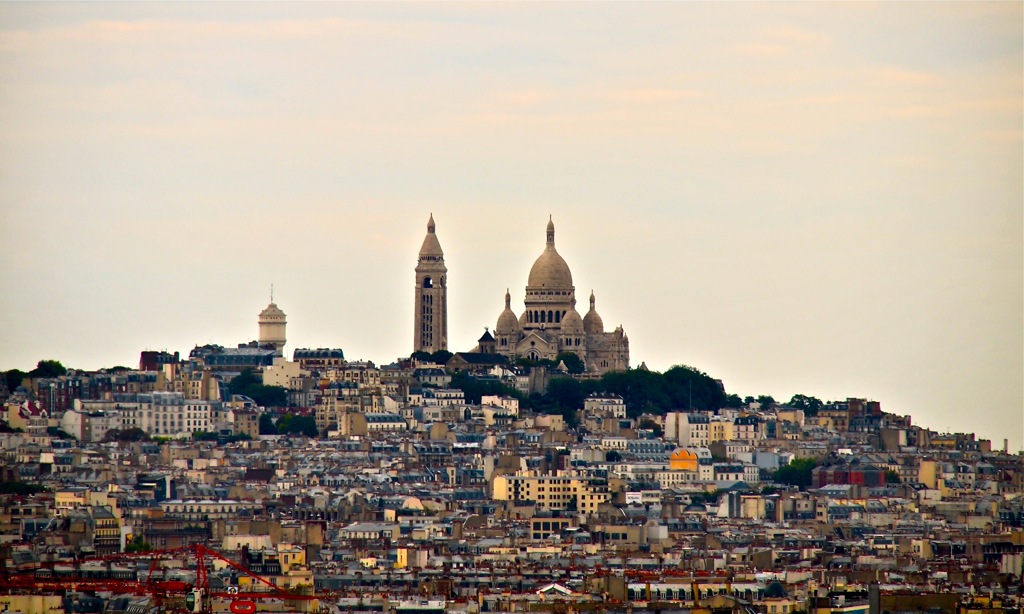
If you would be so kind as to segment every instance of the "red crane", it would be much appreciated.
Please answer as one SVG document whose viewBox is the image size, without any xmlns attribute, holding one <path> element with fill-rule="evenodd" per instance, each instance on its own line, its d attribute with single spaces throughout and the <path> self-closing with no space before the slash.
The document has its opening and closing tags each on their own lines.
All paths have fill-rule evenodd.
<svg viewBox="0 0 1024 614">
<path fill-rule="evenodd" d="M 30 593 L 79 591 L 86 592 L 109 592 L 117 594 L 149 595 L 160 605 L 168 598 L 192 595 L 188 608 L 192 612 L 210 611 L 210 599 L 219 598 L 232 600 L 231 611 L 235 614 L 251 614 L 257 610 L 253 600 L 274 599 L 309 602 L 318 599 L 318 595 L 296 593 L 279 587 L 266 579 L 214 550 L 200 544 L 194 544 L 184 548 L 120 554 L 82 559 L 71 562 L 49 562 L 0 570 L 0 591 L 11 593 L 26 592 Z M 264 589 L 242 592 L 235 586 L 211 591 L 208 566 L 215 558 L 240 573 L 251 578 L 253 587 Z M 190 563 L 194 564 L 195 578 L 194 583 L 162 578 L 160 572 L 166 568 L 160 563 L 173 560 L 182 562 L 187 569 Z M 117 563 L 134 563 L 150 560 L 148 571 L 131 578 L 117 578 L 112 566 Z"/>
</svg>

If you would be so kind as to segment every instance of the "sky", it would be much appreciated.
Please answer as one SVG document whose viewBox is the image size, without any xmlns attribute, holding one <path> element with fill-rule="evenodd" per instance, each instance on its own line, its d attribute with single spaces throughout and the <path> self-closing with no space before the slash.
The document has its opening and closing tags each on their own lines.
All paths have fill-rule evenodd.
<svg viewBox="0 0 1024 614">
<path fill-rule="evenodd" d="M 348 358 L 387 363 L 412 352 L 413 268 L 431 212 L 449 269 L 449 350 L 469 350 L 501 312 L 507 287 L 519 312 L 530 266 L 543 249 L 548 215 L 556 224 L 558 249 L 571 268 L 581 312 L 592 288 L 607 328 L 622 324 L 630 339 L 631 362 L 659 370 L 686 363 L 722 380 L 730 394 L 870 399 L 933 430 L 975 432 L 1015 451 L 1024 445 L 1024 126 L 1024 5 L 1018 2 L 810 3 L 0 3 L 0 364 L 28 370 L 44 357 L 83 369 L 136 364 L 143 349 L 187 352 L 197 344 L 233 345 L 257 338 L 257 315 L 273 297 L 288 316 L 288 348 L 342 347 Z"/>
</svg>

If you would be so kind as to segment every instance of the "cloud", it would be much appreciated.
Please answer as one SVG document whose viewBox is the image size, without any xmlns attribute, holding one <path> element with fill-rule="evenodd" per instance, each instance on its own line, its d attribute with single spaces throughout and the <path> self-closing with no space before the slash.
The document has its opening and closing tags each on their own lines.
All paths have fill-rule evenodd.
<svg viewBox="0 0 1024 614">
<path fill-rule="evenodd" d="M 942 83 L 944 79 L 940 74 L 913 70 L 892 66 L 883 66 L 879 67 L 869 68 L 866 72 L 866 77 L 871 80 L 878 82 L 895 85 L 908 85 L 918 87 L 928 85 L 936 85 Z"/>
<path fill-rule="evenodd" d="M 805 54 L 812 51 L 820 52 L 832 44 L 832 37 L 825 33 L 808 30 L 789 25 L 765 28 L 754 34 L 751 41 L 731 46 L 733 53 L 742 56 L 768 58 L 775 58 L 797 53 Z"/>
<path fill-rule="evenodd" d="M 688 100 L 700 97 L 707 94 L 694 90 L 667 88 L 632 88 L 610 93 L 610 97 L 617 100 L 639 103 L 652 103 L 675 102 L 684 100 Z"/>
</svg>

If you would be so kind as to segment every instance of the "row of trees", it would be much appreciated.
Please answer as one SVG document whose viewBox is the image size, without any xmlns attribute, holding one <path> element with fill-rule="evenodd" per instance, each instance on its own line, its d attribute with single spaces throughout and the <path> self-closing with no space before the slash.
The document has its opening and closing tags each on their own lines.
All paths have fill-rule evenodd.
<svg viewBox="0 0 1024 614">
<path fill-rule="evenodd" d="M 773 473 L 772 478 L 774 482 L 798 487 L 803 490 L 811 486 L 812 482 L 812 471 L 818 464 L 816 460 L 812 458 L 806 458 L 804 459 L 794 459 L 787 465 L 782 467 Z"/>
<path fill-rule="evenodd" d="M 582 408 L 586 397 L 593 393 L 609 393 L 621 396 L 626 403 L 628 415 L 634 418 L 645 413 L 663 415 L 670 411 L 711 411 L 726 407 L 741 407 L 756 401 L 766 408 L 777 406 L 775 399 L 768 395 L 740 397 L 725 394 L 719 381 L 692 366 L 675 366 L 663 373 L 636 369 L 606 373 L 599 379 L 577 379 L 570 377 L 555 377 L 550 380 L 545 394 L 526 396 L 494 380 L 482 380 L 463 372 L 453 375 L 451 386 L 464 392 L 467 403 L 477 404 L 484 395 L 504 395 L 519 398 L 521 408 L 538 412 L 563 415 L 570 425 L 576 425 L 576 411 Z M 812 416 L 826 404 L 811 396 L 796 394 L 787 405 L 799 409 Z M 573 369 L 583 370 L 583 364 L 575 354 L 564 354 L 557 358 L 568 366 L 573 361 Z M 553 366 L 555 361 L 536 361 L 527 364 Z"/>
<path fill-rule="evenodd" d="M 437 364 L 438 365 L 445 365 L 454 355 L 453 353 L 446 350 L 438 350 L 438 351 L 431 353 L 424 351 L 417 351 L 412 353 L 410 358 L 415 359 L 421 362 Z"/>
<path fill-rule="evenodd" d="M 314 417 L 287 413 L 276 418 L 272 413 L 262 413 L 259 419 L 259 431 L 261 435 L 288 434 L 315 437 L 319 434 Z"/>
<path fill-rule="evenodd" d="M 670 411 L 713 410 L 726 406 L 727 398 L 719 382 L 708 375 L 692 367 L 679 365 L 675 366 L 663 373 L 637 369 L 605 373 L 599 380 L 578 380 L 571 378 L 553 378 L 549 383 L 546 401 L 555 405 L 562 411 L 581 408 L 586 397 L 593 393 L 611 393 L 622 397 L 626 403 L 628 415 L 634 418 L 644 413 L 650 413 L 662 415 Z"/>
<path fill-rule="evenodd" d="M 521 408 L 541 413 L 562 415 L 571 427 L 577 424 L 577 410 L 582 408 L 586 397 L 593 393 L 615 393 L 624 399 L 630 417 L 636 417 L 643 413 L 663 414 L 675 410 L 713 410 L 724 406 L 725 396 L 718 382 L 706 374 L 688 366 L 676 366 L 663 373 L 635 369 L 621 372 L 610 372 L 595 380 L 580 380 L 569 377 L 555 377 L 549 380 L 546 393 L 526 396 L 511 388 L 493 380 L 482 380 L 461 371 L 452 376 L 451 386 L 463 391 L 467 403 L 478 404 L 483 395 L 503 395 L 519 398 Z M 569 366 L 569 362 L 560 356 L 559 360 Z M 576 367 L 583 368 L 582 361 Z M 568 354 L 579 361 L 574 354 Z"/>
<path fill-rule="evenodd" d="M 28 372 L 25 372 L 18 369 L 12 369 L 2 372 L 8 389 L 12 391 L 22 384 L 23 380 L 27 378 L 44 378 L 57 377 L 67 374 L 67 369 L 58 360 L 40 360 L 35 368 Z"/>
<path fill-rule="evenodd" d="M 41 485 L 16 481 L 4 481 L 0 483 L 0 495 L 32 495 L 48 491 L 46 487 Z"/>
</svg>

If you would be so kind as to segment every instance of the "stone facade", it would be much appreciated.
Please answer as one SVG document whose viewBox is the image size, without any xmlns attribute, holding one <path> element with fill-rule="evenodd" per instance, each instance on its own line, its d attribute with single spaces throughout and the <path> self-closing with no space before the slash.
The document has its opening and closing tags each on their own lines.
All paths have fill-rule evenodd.
<svg viewBox="0 0 1024 614">
<path fill-rule="evenodd" d="M 434 352 L 447 349 L 447 311 L 446 270 L 443 251 L 435 233 L 435 224 L 431 214 L 427 227 L 427 234 L 421 247 L 415 272 L 414 313 L 414 351 Z"/>
<path fill-rule="evenodd" d="M 517 318 L 511 308 L 511 297 L 507 290 L 505 297 L 505 308 L 499 317 L 494 332 L 494 351 L 510 358 L 547 359 L 554 360 L 559 353 L 570 352 L 580 357 L 589 373 L 601 373 L 629 368 L 629 340 L 620 326 L 611 332 L 605 332 L 602 318 L 596 311 L 594 293 L 590 294 L 590 309 L 583 318 L 576 310 L 575 290 L 570 269 L 555 247 L 555 231 L 553 222 L 548 220 L 545 249 L 535 262 L 529 275 L 524 302 L 525 311 Z"/>
</svg>

